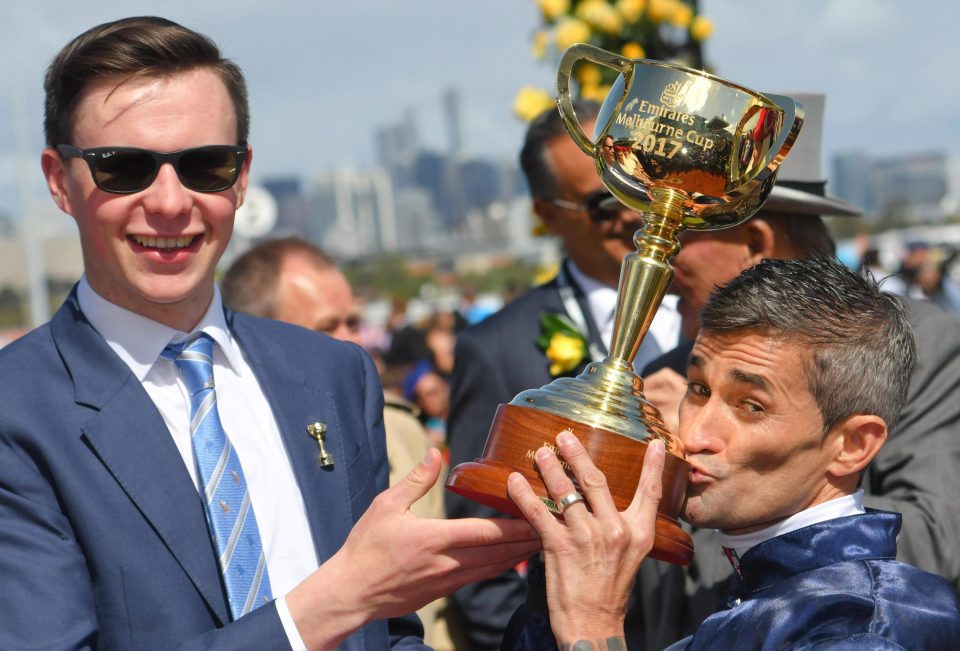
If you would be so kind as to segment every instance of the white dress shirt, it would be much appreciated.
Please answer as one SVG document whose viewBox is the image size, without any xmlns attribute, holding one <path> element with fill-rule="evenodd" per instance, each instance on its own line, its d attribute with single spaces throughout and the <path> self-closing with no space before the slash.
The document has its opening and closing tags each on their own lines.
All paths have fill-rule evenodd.
<svg viewBox="0 0 960 651">
<path fill-rule="evenodd" d="M 305 646 L 292 620 L 284 596 L 319 566 L 303 500 L 271 408 L 243 353 L 227 327 L 218 287 L 205 315 L 191 333 L 181 332 L 115 305 L 95 293 L 84 274 L 78 286 L 78 299 L 81 310 L 111 348 L 127 365 L 141 383 L 162 416 L 196 487 L 198 482 L 190 434 L 190 395 L 173 361 L 159 356 L 168 343 L 182 341 L 202 330 L 214 340 L 213 368 L 219 414 L 225 431 L 238 455 L 256 516 L 272 590 L 280 617 L 292 648 L 305 651 Z"/>
<path fill-rule="evenodd" d="M 584 274 L 571 260 L 568 267 L 574 280 L 584 293 L 590 308 L 592 316 L 605 346 L 609 351 L 612 335 L 618 291 Z M 648 335 L 653 337 L 662 352 L 666 353 L 676 347 L 680 340 L 681 317 L 677 309 L 678 296 L 668 294 L 664 298 L 649 328 Z"/>
</svg>

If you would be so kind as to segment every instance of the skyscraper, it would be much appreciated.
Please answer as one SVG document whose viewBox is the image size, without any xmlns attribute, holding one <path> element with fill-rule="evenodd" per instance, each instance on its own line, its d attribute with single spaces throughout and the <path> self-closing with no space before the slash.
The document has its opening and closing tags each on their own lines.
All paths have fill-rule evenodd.
<svg viewBox="0 0 960 651">
<path fill-rule="evenodd" d="M 313 178 L 307 190 L 308 210 L 308 238 L 338 256 L 352 258 L 371 253 L 398 250 L 398 228 L 396 219 L 393 187 L 388 173 L 380 167 L 361 171 L 344 168 L 321 173 Z"/>
</svg>

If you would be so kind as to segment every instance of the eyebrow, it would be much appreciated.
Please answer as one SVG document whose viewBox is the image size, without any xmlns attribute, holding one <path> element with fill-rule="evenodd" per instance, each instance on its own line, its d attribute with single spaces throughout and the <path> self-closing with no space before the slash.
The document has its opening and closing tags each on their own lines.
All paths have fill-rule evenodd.
<svg viewBox="0 0 960 651">
<path fill-rule="evenodd" d="M 768 380 L 761 375 L 747 372 L 737 369 L 733 369 L 728 373 L 735 381 L 752 385 L 762 390 L 769 392 L 771 391 L 771 386 Z M 695 354 L 691 354 L 688 364 L 688 368 L 695 368 L 702 370 L 705 364 L 704 359 L 700 356 Z"/>
<path fill-rule="evenodd" d="M 737 381 L 755 386 L 764 391 L 769 392 L 771 388 L 770 383 L 763 376 L 756 374 L 744 372 L 734 368 L 730 373 L 730 376 Z"/>
</svg>

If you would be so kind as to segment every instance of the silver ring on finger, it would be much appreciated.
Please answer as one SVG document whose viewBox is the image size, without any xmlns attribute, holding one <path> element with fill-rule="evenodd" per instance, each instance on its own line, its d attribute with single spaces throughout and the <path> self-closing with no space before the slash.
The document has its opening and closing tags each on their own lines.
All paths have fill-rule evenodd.
<svg viewBox="0 0 960 651">
<path fill-rule="evenodd" d="M 569 507 L 577 503 L 585 501 L 585 498 L 578 491 L 573 491 L 562 498 L 559 502 L 561 508 L 561 512 L 565 512 Z"/>
</svg>

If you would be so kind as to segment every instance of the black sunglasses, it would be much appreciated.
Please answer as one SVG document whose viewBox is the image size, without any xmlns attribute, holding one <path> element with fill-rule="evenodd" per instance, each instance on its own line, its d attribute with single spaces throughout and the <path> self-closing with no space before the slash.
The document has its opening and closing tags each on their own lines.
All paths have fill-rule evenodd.
<svg viewBox="0 0 960 651">
<path fill-rule="evenodd" d="M 596 223 L 601 223 L 615 219 L 622 207 L 614 198 L 611 193 L 605 190 L 597 190 L 587 195 L 580 204 L 558 198 L 552 198 L 547 201 L 551 203 L 565 209 L 583 212 L 587 213 L 590 219 Z"/>
<path fill-rule="evenodd" d="M 96 186 L 105 192 L 119 194 L 135 193 L 146 189 L 153 183 L 163 163 L 170 163 L 174 168 L 181 183 L 190 190 L 207 193 L 220 192 L 233 186 L 238 177 L 247 153 L 247 147 L 226 145 L 208 145 L 167 153 L 131 147 L 102 147 L 83 149 L 61 144 L 55 147 L 63 158 L 83 158 L 87 162 Z"/>
</svg>

